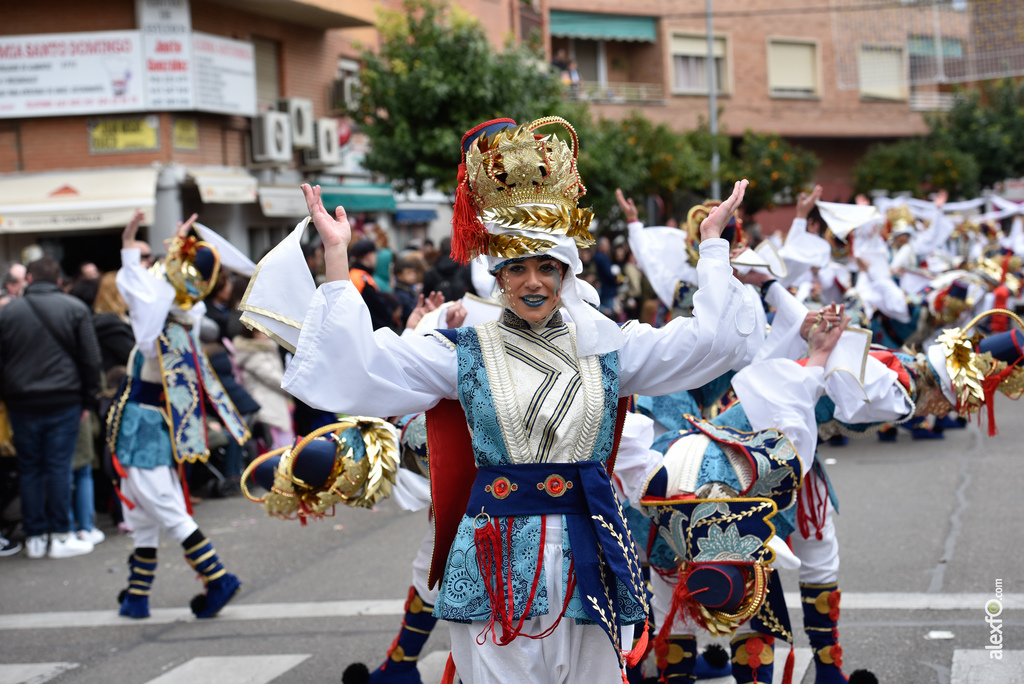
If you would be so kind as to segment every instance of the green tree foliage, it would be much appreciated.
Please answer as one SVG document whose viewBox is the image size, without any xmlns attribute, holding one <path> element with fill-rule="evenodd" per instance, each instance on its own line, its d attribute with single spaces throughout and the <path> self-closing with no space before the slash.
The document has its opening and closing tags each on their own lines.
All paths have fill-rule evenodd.
<svg viewBox="0 0 1024 684">
<path fill-rule="evenodd" d="M 588 192 L 582 203 L 593 207 L 600 220 L 618 220 L 618 210 L 614 193 L 616 188 L 621 188 L 626 196 L 634 198 L 640 204 L 647 195 L 658 195 L 668 208 L 672 206 L 674 197 L 690 188 L 698 187 L 705 182 L 697 156 L 686 135 L 674 131 L 665 124 L 656 125 L 637 110 L 621 121 L 602 119 L 592 124 L 588 123 L 578 127 L 581 143 L 579 170 Z"/>
<path fill-rule="evenodd" d="M 360 122 L 372 145 L 363 166 L 388 177 L 397 187 L 421 190 L 429 180 L 440 190 L 453 193 L 456 181 L 461 138 L 465 131 L 486 120 L 507 116 L 523 123 L 547 115 L 579 116 L 578 107 L 566 102 L 557 74 L 550 73 L 542 56 L 526 48 L 511 46 L 500 52 L 493 48 L 478 21 L 445 0 L 405 0 L 402 11 L 379 10 L 378 26 L 383 42 L 379 53 L 364 51 L 359 106 L 351 114 Z"/>
<path fill-rule="evenodd" d="M 878 144 L 871 147 L 854 168 L 852 172 L 856 192 L 866 193 L 874 189 L 884 189 L 894 192 L 908 191 L 919 197 L 941 189 L 947 190 L 951 196 L 972 196 L 978 191 L 979 165 L 973 156 L 956 149 L 933 138 L 918 137 L 887 144 Z"/>
<path fill-rule="evenodd" d="M 821 162 L 814 153 L 792 144 L 776 134 L 764 134 L 746 130 L 734 156 L 727 157 L 722 166 L 723 196 L 731 191 L 732 183 L 743 178 L 749 179 L 750 183 L 746 191 L 743 204 L 747 214 L 751 215 L 765 208 L 774 209 L 776 200 L 783 199 L 790 201 L 801 188 L 809 184 Z"/>
<path fill-rule="evenodd" d="M 951 111 L 928 119 L 933 139 L 939 144 L 953 148 L 974 157 L 978 165 L 978 181 L 983 186 L 991 187 L 995 183 L 1005 179 L 1024 176 L 1024 82 L 1016 83 L 1010 80 L 985 82 L 980 89 L 958 93 Z"/>
</svg>

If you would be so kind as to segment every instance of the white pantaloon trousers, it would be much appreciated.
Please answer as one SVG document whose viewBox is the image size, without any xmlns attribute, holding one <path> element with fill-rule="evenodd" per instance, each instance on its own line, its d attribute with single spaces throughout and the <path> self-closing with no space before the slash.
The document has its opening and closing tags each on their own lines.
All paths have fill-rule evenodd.
<svg viewBox="0 0 1024 684">
<path fill-rule="evenodd" d="M 494 644 L 488 632 L 486 642 L 479 646 L 477 638 L 486 623 L 476 622 L 471 624 L 449 623 L 452 646 L 452 656 L 459 676 L 465 684 L 506 684 L 510 682 L 528 682 L 532 684 L 621 684 L 622 676 L 617 657 L 605 632 L 598 625 L 577 625 L 572 618 L 563 618 L 553 633 L 542 639 L 530 639 L 522 635 L 504 647 Z M 538 634 L 549 628 L 557 618 L 564 600 L 561 580 L 563 571 L 561 515 L 545 516 L 546 526 L 543 559 L 549 606 L 549 614 L 525 620 L 523 634 Z M 632 646 L 633 625 L 623 627 L 621 643 L 626 650 Z"/>
<path fill-rule="evenodd" d="M 199 527 L 187 512 L 182 490 L 177 474 L 171 467 L 159 466 L 153 469 L 127 468 L 128 477 L 121 481 L 121 490 L 125 497 L 136 506 L 132 509 L 124 505 L 124 518 L 134 530 L 134 547 L 159 547 L 159 532 L 163 529 L 177 542 L 181 543 Z"/>
</svg>

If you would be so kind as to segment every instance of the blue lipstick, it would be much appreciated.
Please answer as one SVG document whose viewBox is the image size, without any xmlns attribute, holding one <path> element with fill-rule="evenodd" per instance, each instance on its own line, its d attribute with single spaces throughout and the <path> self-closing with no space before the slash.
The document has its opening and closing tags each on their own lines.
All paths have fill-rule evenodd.
<svg viewBox="0 0 1024 684">
<path fill-rule="evenodd" d="M 544 304 L 548 298 L 542 295 L 522 295 L 520 298 L 523 303 L 532 308 L 538 308 Z"/>
</svg>

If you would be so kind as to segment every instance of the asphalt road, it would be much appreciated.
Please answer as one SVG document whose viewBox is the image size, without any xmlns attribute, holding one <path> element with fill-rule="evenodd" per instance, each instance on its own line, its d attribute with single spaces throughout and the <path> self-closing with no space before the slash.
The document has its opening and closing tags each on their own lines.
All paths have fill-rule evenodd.
<svg viewBox="0 0 1024 684">
<path fill-rule="evenodd" d="M 389 501 L 375 511 L 340 509 L 335 517 L 303 526 L 270 518 L 257 505 L 238 498 L 204 501 L 194 515 L 229 569 L 244 580 L 242 592 L 217 619 L 198 622 L 188 617 L 188 600 L 201 586 L 173 543 L 164 543 L 151 601 L 155 616 L 146 622 L 117 618 L 115 597 L 124 584 L 131 539 L 116 535 L 101 516 L 108 539 L 90 555 L 66 560 L 29 560 L 23 555 L 0 559 L 0 684 L 49 681 L 62 684 L 146 684 L 338 682 L 344 667 L 355 660 L 377 666 L 397 632 L 410 579 L 410 564 L 426 529 L 426 514 L 405 514 Z M 1024 683 L 1024 562 L 1021 503 L 1024 474 L 1024 406 L 999 398 L 996 412 L 1001 434 L 991 439 L 976 427 L 949 432 L 942 441 L 912 441 L 904 431 L 896 444 L 880 444 L 874 438 L 819 449 L 840 496 L 841 585 L 844 592 L 840 627 L 846 672 L 865 667 L 892 684 Z M 433 684 L 448 652 L 447 632 L 442 623 L 427 643 L 423 667 L 425 684 Z M 1001 591 L 1003 660 L 991 660 L 984 605 Z M 801 681 L 813 683 L 813 668 L 804 668 L 807 655 L 798 605 L 791 603 Z M 787 593 L 797 591 L 795 573 L 783 573 Z"/>
</svg>

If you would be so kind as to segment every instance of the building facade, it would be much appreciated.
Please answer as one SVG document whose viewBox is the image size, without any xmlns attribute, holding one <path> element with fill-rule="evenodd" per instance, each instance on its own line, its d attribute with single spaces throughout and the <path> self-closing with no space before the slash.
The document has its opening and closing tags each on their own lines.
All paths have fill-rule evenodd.
<svg viewBox="0 0 1024 684">
<path fill-rule="evenodd" d="M 778 134 L 816 153 L 823 162 L 816 178 L 824 187 L 824 199 L 847 202 L 852 198 L 851 167 L 872 143 L 927 133 L 923 112 L 950 106 L 949 82 L 966 80 L 956 71 L 972 34 L 967 3 L 943 3 L 941 8 L 894 1 L 889 9 L 867 8 L 857 0 L 807 0 L 796 4 L 770 0 L 713 0 L 713 54 L 720 129 L 737 139 L 746 130 Z M 649 119 L 686 131 L 709 119 L 707 14 L 704 1 L 638 0 L 629 4 L 627 14 L 617 0 L 547 0 L 545 34 L 552 56 L 562 50 L 576 61 L 583 84 L 579 92 L 591 101 L 595 115 L 618 119 L 639 108 Z M 789 217 L 783 210 L 774 217 L 758 216 L 759 221 L 787 222 Z M 940 65 L 946 69 L 942 78 L 934 77 Z"/>
</svg>

